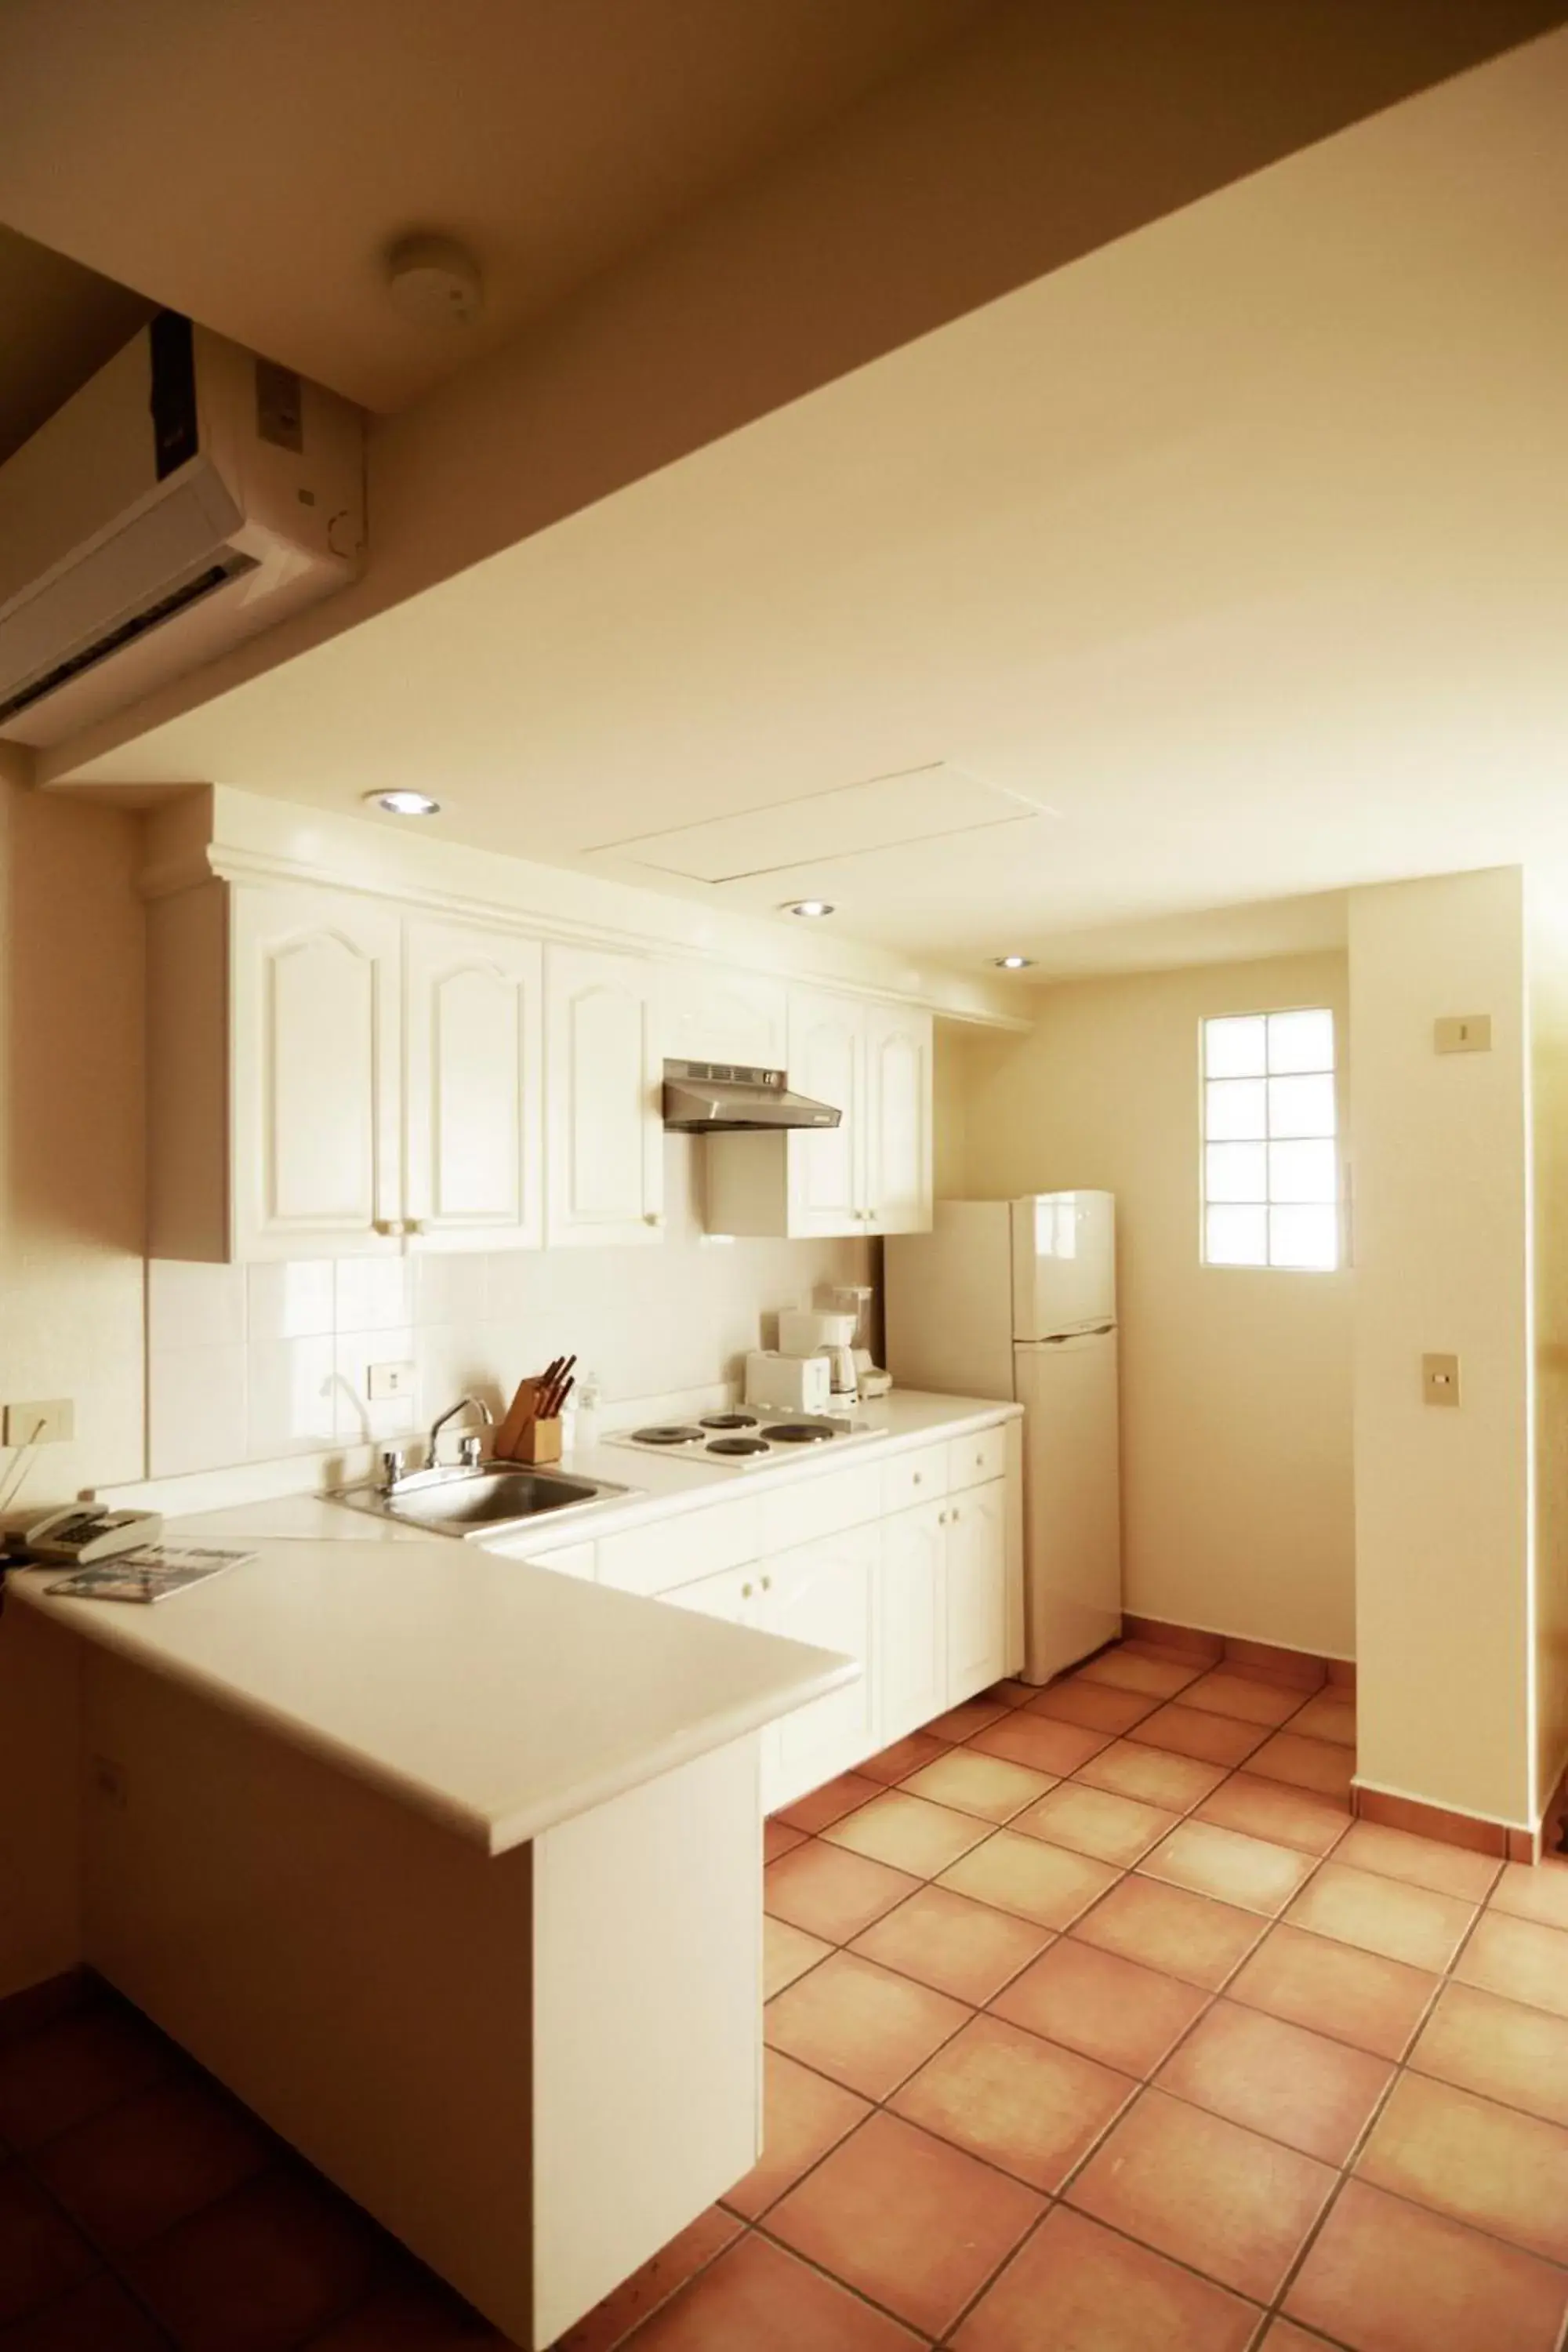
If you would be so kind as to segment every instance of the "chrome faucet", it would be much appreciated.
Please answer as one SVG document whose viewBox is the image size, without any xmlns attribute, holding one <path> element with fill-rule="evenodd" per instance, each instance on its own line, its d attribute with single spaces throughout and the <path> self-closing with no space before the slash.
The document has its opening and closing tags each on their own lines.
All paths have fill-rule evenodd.
<svg viewBox="0 0 1568 2352">
<path fill-rule="evenodd" d="M 472 1410 L 479 1415 L 486 1428 L 493 1427 L 493 1413 L 483 1401 L 472 1395 L 466 1395 L 437 1418 L 430 1430 L 428 1444 L 428 1466 L 433 1469 L 438 1466 L 438 1442 L 440 1433 L 446 1425 L 467 1411 Z M 468 1435 L 461 1442 L 461 1456 L 464 1466 L 477 1469 L 480 1460 L 481 1442 L 476 1435 Z"/>
</svg>

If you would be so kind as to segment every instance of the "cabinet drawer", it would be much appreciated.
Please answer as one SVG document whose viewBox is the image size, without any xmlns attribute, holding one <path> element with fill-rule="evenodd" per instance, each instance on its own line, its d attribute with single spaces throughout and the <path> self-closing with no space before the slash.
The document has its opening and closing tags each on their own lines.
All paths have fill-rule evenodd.
<svg viewBox="0 0 1568 2352">
<path fill-rule="evenodd" d="M 911 1508 L 945 1496 L 949 1489 L 947 1448 L 940 1444 L 892 1457 L 883 1466 L 883 1510 L 887 1515 Z"/>
<path fill-rule="evenodd" d="M 769 1556 L 879 1518 L 882 1511 L 882 1465 L 871 1462 L 837 1474 L 805 1478 L 762 1499 L 763 1549 Z"/>
<path fill-rule="evenodd" d="M 599 1580 L 622 1590 L 653 1595 L 754 1560 L 763 1549 L 761 1515 L 754 1499 L 693 1509 L 636 1530 L 603 1538 L 597 1547 Z"/>
<path fill-rule="evenodd" d="M 596 1574 L 596 1545 L 590 1541 L 558 1548 L 552 1551 L 529 1554 L 529 1564 L 537 1566 L 587 1580 L 595 1580 Z"/>
<path fill-rule="evenodd" d="M 1008 1446 L 1006 1423 L 979 1431 L 970 1437 L 950 1441 L 946 1449 L 950 1492 L 1005 1475 Z"/>
</svg>

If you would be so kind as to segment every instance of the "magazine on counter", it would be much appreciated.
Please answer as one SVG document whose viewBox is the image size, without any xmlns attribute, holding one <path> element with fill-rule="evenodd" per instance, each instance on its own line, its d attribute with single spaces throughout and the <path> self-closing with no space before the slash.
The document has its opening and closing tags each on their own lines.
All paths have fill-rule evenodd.
<svg viewBox="0 0 1568 2352">
<path fill-rule="evenodd" d="M 137 1548 L 105 1561 L 78 1570 L 45 1588 L 48 1594 L 154 1605 L 258 1555 L 253 1552 L 155 1544 Z"/>
</svg>

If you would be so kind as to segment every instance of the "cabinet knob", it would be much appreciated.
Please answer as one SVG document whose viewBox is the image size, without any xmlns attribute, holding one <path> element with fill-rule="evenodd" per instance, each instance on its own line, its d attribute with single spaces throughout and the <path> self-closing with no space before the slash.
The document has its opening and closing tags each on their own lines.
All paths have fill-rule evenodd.
<svg viewBox="0 0 1568 2352">
<path fill-rule="evenodd" d="M 753 1586 L 748 1582 L 742 1586 L 742 1599 L 750 1599 L 753 1593 Z"/>
<path fill-rule="evenodd" d="M 961 1517 L 961 1512 L 959 1508 L 955 1507 L 951 1513 L 951 1517 L 953 1522 L 957 1522 Z"/>
<path fill-rule="evenodd" d="M 648 1225 L 656 1228 L 664 1226 L 665 1219 L 663 1213 L 646 1213 L 644 1222 Z"/>
<path fill-rule="evenodd" d="M 918 1487 L 923 1484 L 923 1474 L 917 1473 L 912 1474 L 912 1485 Z"/>
<path fill-rule="evenodd" d="M 770 1575 L 763 1575 L 761 1580 L 762 1591 L 767 1591 L 772 1590 L 773 1580 Z"/>
</svg>

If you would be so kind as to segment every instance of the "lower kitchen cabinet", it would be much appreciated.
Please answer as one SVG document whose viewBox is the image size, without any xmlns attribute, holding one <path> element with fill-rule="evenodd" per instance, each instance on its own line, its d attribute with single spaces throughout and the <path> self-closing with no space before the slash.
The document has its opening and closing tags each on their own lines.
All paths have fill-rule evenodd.
<svg viewBox="0 0 1568 2352">
<path fill-rule="evenodd" d="M 879 1743 L 878 1676 L 873 1635 L 880 1528 L 873 1522 L 773 1558 L 762 1571 L 763 1599 L 760 1622 L 765 1630 L 805 1643 L 853 1655 L 863 1664 L 860 1680 L 781 1718 L 773 1727 L 774 1744 L 767 1801 L 772 1807 L 788 1803 L 874 1751 Z"/>
<path fill-rule="evenodd" d="M 995 1480 L 963 1491 L 945 1506 L 945 1609 L 947 1704 L 953 1705 L 1001 1679 L 1009 1672 L 1006 1554 L 1006 1481 Z"/>
<path fill-rule="evenodd" d="M 880 1702 L 879 1745 L 888 1746 L 945 1710 L 947 1705 L 947 1506 L 934 1503 L 892 1515 L 883 1523 L 876 1631 L 877 1673 Z"/>
</svg>

